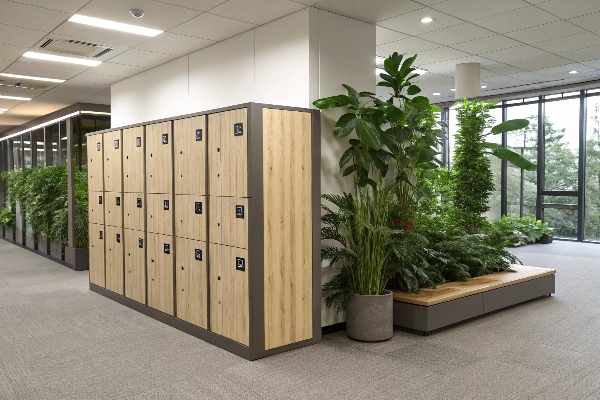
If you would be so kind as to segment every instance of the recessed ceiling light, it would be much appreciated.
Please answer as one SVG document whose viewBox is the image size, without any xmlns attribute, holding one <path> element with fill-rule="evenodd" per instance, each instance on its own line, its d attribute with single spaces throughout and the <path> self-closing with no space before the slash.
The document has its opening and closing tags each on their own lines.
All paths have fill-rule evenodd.
<svg viewBox="0 0 600 400">
<path fill-rule="evenodd" d="M 431 94 L 435 95 L 433 96 L 438 96 L 442 94 L 438 92 L 435 92 Z"/>
<path fill-rule="evenodd" d="M 28 76 L 20 75 L 5 73 L 0 73 L 0 76 L 4 76 L 5 77 L 21 79 L 39 81 L 45 81 L 50 82 L 61 83 L 65 82 L 65 80 L 59 79 L 47 78 Z"/>
<path fill-rule="evenodd" d="M 481 88 L 483 89 L 487 88 L 487 85 L 482 85 Z"/>
<path fill-rule="evenodd" d="M 376 65 L 380 65 L 383 64 L 386 58 L 385 57 L 377 56 L 376 57 Z"/>
<path fill-rule="evenodd" d="M 1 112 L 7 111 L 9 109 L 0 109 Z"/>
<path fill-rule="evenodd" d="M 579 72 L 576 70 L 571 70 L 573 71 L 569 71 L 569 74 L 576 74 Z"/>
<path fill-rule="evenodd" d="M 449 89 L 452 91 L 456 91 L 457 90 L 453 88 Z"/>
<path fill-rule="evenodd" d="M 415 68 L 415 71 L 412 71 L 417 74 L 422 75 L 428 72 L 428 71 L 423 69 L 417 68 Z"/>
<path fill-rule="evenodd" d="M 76 64 L 90 66 L 96 66 L 101 64 L 102 62 L 97 60 L 93 60 L 61 56 L 45 53 L 27 52 L 23 55 L 25 57 L 46 60 Z"/>
<path fill-rule="evenodd" d="M 433 18 L 429 17 L 425 17 L 421 19 L 421 22 L 424 23 L 429 23 L 433 21 Z"/>
<path fill-rule="evenodd" d="M 141 27 L 133 25 L 116 22 L 112 21 L 75 14 L 69 20 L 69 21 L 83 24 L 97 27 L 115 30 L 147 36 L 152 37 L 164 32 L 159 30 Z"/>
<path fill-rule="evenodd" d="M 32 99 L 30 98 L 20 97 L 10 96 L 6 96 L 0 95 L 0 99 L 17 100 L 28 101 Z"/>
</svg>

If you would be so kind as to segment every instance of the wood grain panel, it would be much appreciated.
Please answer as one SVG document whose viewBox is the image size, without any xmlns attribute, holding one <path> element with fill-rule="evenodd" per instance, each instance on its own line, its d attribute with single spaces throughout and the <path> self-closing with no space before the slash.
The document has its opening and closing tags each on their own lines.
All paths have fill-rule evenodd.
<svg viewBox="0 0 600 400">
<path fill-rule="evenodd" d="M 140 231 L 146 231 L 146 201 L 144 193 L 124 193 L 124 202 L 123 206 L 124 220 L 124 228 Z"/>
<path fill-rule="evenodd" d="M 223 286 L 221 281 L 222 279 L 222 268 L 226 255 L 222 253 L 224 246 L 210 243 L 209 246 L 209 285 L 210 301 L 209 305 L 210 319 L 210 330 L 216 334 L 223 335 Z"/>
<path fill-rule="evenodd" d="M 145 137 L 144 126 L 133 128 L 123 130 L 123 191 L 127 193 L 144 192 L 145 176 Z"/>
<path fill-rule="evenodd" d="M 220 197 L 210 197 L 210 242 L 241 248 L 248 248 L 248 219 L 249 203 L 248 198 Z"/>
<path fill-rule="evenodd" d="M 221 175 L 222 171 L 221 164 L 221 113 L 209 114 L 208 117 L 207 141 L 208 155 L 209 194 L 212 196 L 219 196 L 221 193 Z"/>
<path fill-rule="evenodd" d="M 88 210 L 88 217 L 90 223 L 100 224 L 104 224 L 104 192 L 99 192 L 89 191 Z"/>
<path fill-rule="evenodd" d="M 175 195 L 175 236 L 195 240 L 206 241 L 207 221 L 207 204 L 205 196 L 191 195 Z M 199 209 L 195 206 L 199 204 Z"/>
<path fill-rule="evenodd" d="M 108 192 L 118 192 L 122 191 L 122 137 L 121 130 L 117 130 L 103 134 L 104 140 L 104 190 Z"/>
<path fill-rule="evenodd" d="M 119 192 L 104 192 L 105 224 L 108 226 L 119 227 L 123 226 L 123 207 L 124 202 L 123 193 Z"/>
<path fill-rule="evenodd" d="M 174 278 L 173 237 L 164 235 L 147 233 L 147 253 L 148 261 L 147 265 L 148 285 L 148 306 L 174 316 Z M 169 245 L 170 254 L 165 254 L 165 245 Z"/>
<path fill-rule="evenodd" d="M 146 244 L 145 233 L 128 229 L 124 229 L 125 269 L 125 296 L 141 303 L 146 304 Z"/>
<path fill-rule="evenodd" d="M 207 330 L 208 322 L 208 302 L 207 261 L 207 246 L 206 242 L 197 241 L 180 238 L 176 238 L 176 280 L 177 288 L 176 293 L 177 313 L 177 317 Z"/>
<path fill-rule="evenodd" d="M 123 229 L 120 227 L 112 227 L 108 226 L 106 229 L 106 235 L 105 239 L 106 247 L 106 289 L 110 290 L 119 294 L 124 295 L 124 244 Z"/>
<path fill-rule="evenodd" d="M 105 235 L 104 229 L 104 225 L 89 223 L 89 257 L 90 255 L 89 264 L 89 276 L 90 282 L 101 287 L 105 287 L 105 243 L 104 239 Z"/>
<path fill-rule="evenodd" d="M 152 233 L 157 233 L 167 235 L 173 235 L 173 218 L 174 212 L 173 195 L 167 194 L 146 194 L 147 210 L 147 232 Z M 165 203 L 168 202 L 168 209 Z"/>
<path fill-rule="evenodd" d="M 146 126 L 146 193 L 173 193 L 172 182 L 173 167 L 172 148 L 172 132 L 171 121 Z M 163 144 L 163 135 L 166 135 L 166 143 Z"/>
<path fill-rule="evenodd" d="M 265 349 L 270 349 L 312 338 L 312 267 L 311 154 L 311 113 L 303 112 L 263 109 L 263 190 L 265 209 L 264 214 L 264 249 Z"/>
<path fill-rule="evenodd" d="M 183 194 L 206 195 L 206 125 L 206 120 L 205 116 L 199 116 L 190 118 L 174 121 L 174 131 L 173 131 L 175 191 L 176 194 Z"/>
<path fill-rule="evenodd" d="M 221 192 L 220 196 L 248 197 L 248 192 L 247 188 L 248 180 L 248 136 L 247 109 L 242 109 L 223 112 L 221 119 Z M 234 126 L 237 124 L 242 124 L 243 130 L 242 136 L 234 136 Z"/>
<path fill-rule="evenodd" d="M 87 137 L 87 155 L 88 159 L 87 163 L 88 167 L 88 190 L 91 191 L 100 192 L 104 191 L 104 186 L 103 179 L 104 181 L 103 162 L 103 134 L 92 135 Z"/>
</svg>

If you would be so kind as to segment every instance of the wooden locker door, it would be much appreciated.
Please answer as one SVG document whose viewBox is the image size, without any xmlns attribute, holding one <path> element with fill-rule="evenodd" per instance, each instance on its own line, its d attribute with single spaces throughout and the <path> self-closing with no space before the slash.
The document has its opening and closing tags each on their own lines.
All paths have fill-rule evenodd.
<svg viewBox="0 0 600 400">
<path fill-rule="evenodd" d="M 222 215 L 222 198 L 218 197 L 210 196 L 208 200 L 209 200 L 208 208 L 209 216 L 209 243 L 223 244 L 222 235 L 222 229 L 221 225 Z"/>
<path fill-rule="evenodd" d="M 146 198 L 147 204 L 147 232 L 156 233 L 167 235 L 172 235 L 173 229 L 173 196 L 169 194 L 147 194 Z"/>
<path fill-rule="evenodd" d="M 88 202 L 89 221 L 90 223 L 99 224 L 104 224 L 104 196 L 103 192 L 89 192 L 89 204 Z"/>
<path fill-rule="evenodd" d="M 147 271 L 148 277 L 148 306 L 174 316 L 174 273 L 173 250 L 173 237 L 164 235 L 147 233 L 148 257 Z"/>
<path fill-rule="evenodd" d="M 104 190 L 108 192 L 118 192 L 122 191 L 122 145 L 121 130 L 116 130 L 116 131 L 105 133 L 104 135 Z"/>
<path fill-rule="evenodd" d="M 89 278 L 91 283 L 105 288 L 105 253 L 104 240 L 105 234 L 103 225 L 89 223 L 89 228 Z"/>
<path fill-rule="evenodd" d="M 105 224 L 108 226 L 119 227 L 123 227 L 123 204 L 124 200 L 122 192 L 104 192 L 105 220 Z"/>
<path fill-rule="evenodd" d="M 135 193 L 144 192 L 144 182 L 145 178 L 144 169 L 145 164 L 144 159 L 145 140 L 144 127 L 140 127 L 132 128 L 123 130 L 123 182 L 124 192 Z"/>
<path fill-rule="evenodd" d="M 173 171 L 172 166 L 172 131 L 171 122 L 164 122 L 146 126 L 146 193 L 173 193 L 172 182 L 172 175 Z"/>
<path fill-rule="evenodd" d="M 125 296 L 146 305 L 146 244 L 145 233 L 132 230 L 124 229 L 125 251 Z"/>
<path fill-rule="evenodd" d="M 88 190 L 93 191 L 100 192 L 104 191 L 103 156 L 103 138 L 102 134 L 92 135 L 87 137 L 87 155 L 88 159 L 87 163 L 88 167 Z"/>
<path fill-rule="evenodd" d="M 106 227 L 106 235 L 105 239 L 106 247 L 106 289 L 107 289 L 122 295 L 124 294 L 124 244 L 123 229 L 120 227 L 110 227 Z"/>
<path fill-rule="evenodd" d="M 203 241 L 207 240 L 206 236 L 207 222 L 206 215 L 207 209 L 206 196 L 182 195 L 175 195 L 175 234 L 177 237 Z"/>
<path fill-rule="evenodd" d="M 207 246 L 205 242 L 191 240 L 187 239 L 177 238 L 176 241 L 177 262 L 176 269 L 176 277 L 177 289 L 176 291 L 177 317 L 207 330 L 207 316 L 208 312 L 207 293 L 207 266 L 206 257 Z"/>
<path fill-rule="evenodd" d="M 223 112 L 221 119 L 221 183 L 221 196 L 248 197 L 247 183 L 248 179 L 248 137 L 247 108 Z"/>
<path fill-rule="evenodd" d="M 208 115 L 207 143 L 208 151 L 208 163 L 209 185 L 209 194 L 212 196 L 221 196 L 221 173 L 222 175 L 221 166 L 221 113 L 217 113 Z"/>
<path fill-rule="evenodd" d="M 146 217 L 145 213 L 146 205 L 146 201 L 143 193 L 124 193 L 124 203 L 123 207 L 124 219 L 124 228 L 140 231 L 146 231 Z"/>
<path fill-rule="evenodd" d="M 199 116 L 175 121 L 173 134 L 175 190 L 175 194 L 189 194 L 202 195 L 206 194 L 206 177 L 205 173 L 206 157 L 206 139 L 205 116 Z"/>
<path fill-rule="evenodd" d="M 210 319 L 210 331 L 223 336 L 223 290 L 222 267 L 224 254 L 223 253 L 223 246 L 217 244 L 209 243 L 209 267 Z"/>
<path fill-rule="evenodd" d="M 249 198 L 220 197 L 218 198 L 211 198 L 211 212 L 215 204 L 215 215 L 211 214 L 210 218 L 211 228 L 210 226 L 211 239 L 220 240 L 217 243 L 240 248 L 248 248 L 248 222 Z"/>
</svg>

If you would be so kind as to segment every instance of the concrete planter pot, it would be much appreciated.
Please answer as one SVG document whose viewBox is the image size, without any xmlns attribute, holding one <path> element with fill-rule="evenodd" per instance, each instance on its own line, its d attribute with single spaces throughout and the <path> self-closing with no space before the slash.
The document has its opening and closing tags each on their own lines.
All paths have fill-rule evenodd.
<svg viewBox="0 0 600 400">
<path fill-rule="evenodd" d="M 14 241 L 15 239 L 15 229 L 13 228 L 5 228 L 5 237 L 6 239 Z"/>
<path fill-rule="evenodd" d="M 50 245 L 50 255 L 55 258 L 59 260 L 62 260 L 62 245 L 59 243 L 51 242 Z"/>
<path fill-rule="evenodd" d="M 65 249 L 65 262 L 70 265 L 74 270 L 78 271 L 89 270 L 89 248 L 72 248 L 67 246 Z"/>
<path fill-rule="evenodd" d="M 550 236 L 546 234 L 543 234 L 541 238 L 539 239 L 539 243 L 546 244 L 552 243 L 553 239 L 553 236 Z"/>
<path fill-rule="evenodd" d="M 346 331 L 349 338 L 359 341 L 368 342 L 378 342 L 390 340 L 393 335 L 393 296 L 391 291 L 385 290 L 383 295 L 362 295 L 354 294 L 348 300 L 346 306 Z"/>
<path fill-rule="evenodd" d="M 25 246 L 31 249 L 35 249 L 35 237 L 33 233 L 28 229 L 25 233 Z"/>
<path fill-rule="evenodd" d="M 42 236 L 38 236 L 38 251 L 45 254 L 48 254 L 48 242 L 46 238 Z"/>
</svg>

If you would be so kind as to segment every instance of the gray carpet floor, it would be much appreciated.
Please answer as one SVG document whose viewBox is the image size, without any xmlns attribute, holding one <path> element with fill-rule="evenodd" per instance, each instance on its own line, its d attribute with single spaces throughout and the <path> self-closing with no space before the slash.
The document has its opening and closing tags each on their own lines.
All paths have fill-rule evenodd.
<svg viewBox="0 0 600 400">
<path fill-rule="evenodd" d="M 144 316 L 88 290 L 88 273 L 74 271 L 4 241 L 0 239 L 0 399 L 462 399 L 600 399 L 600 245 L 556 241 L 550 245 L 534 245 L 514 250 L 524 264 L 557 268 L 557 292 L 555 296 L 530 302 L 423 337 L 400 331 L 388 343 L 366 344 L 350 341 L 342 331 L 325 336 L 321 344 L 252 362 L 247 361 Z"/>
</svg>

